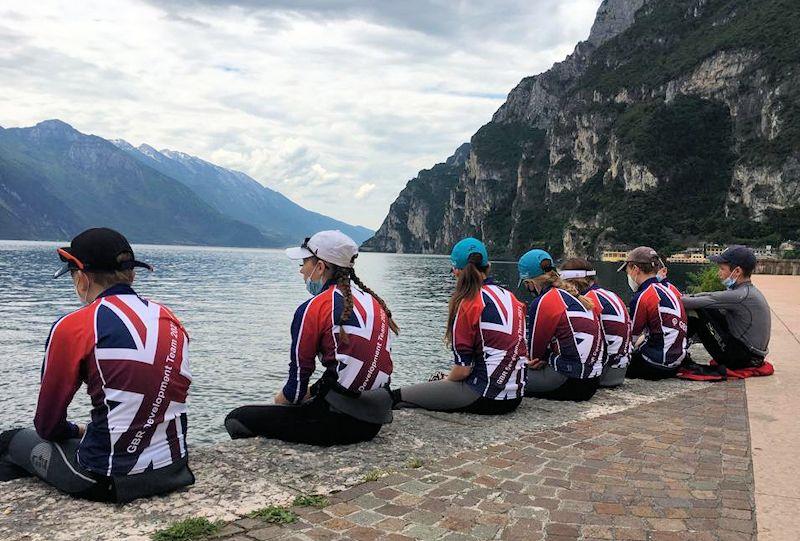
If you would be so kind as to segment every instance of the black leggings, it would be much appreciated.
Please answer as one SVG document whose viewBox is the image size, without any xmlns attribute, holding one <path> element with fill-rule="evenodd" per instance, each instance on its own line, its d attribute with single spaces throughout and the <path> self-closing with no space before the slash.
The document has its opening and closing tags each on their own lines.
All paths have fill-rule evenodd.
<svg viewBox="0 0 800 541">
<path fill-rule="evenodd" d="M 625 377 L 633 379 L 658 380 L 675 377 L 678 371 L 678 367 L 673 368 L 661 367 L 655 365 L 644 358 L 639 351 L 634 351 L 631 355 L 630 363 Z"/>
<path fill-rule="evenodd" d="M 688 336 L 698 336 L 706 350 L 717 363 L 733 369 L 752 367 L 763 365 L 763 358 L 753 355 L 745 344 L 731 334 L 725 317 L 719 310 L 711 309 L 696 309 L 696 317 L 693 315 L 688 318 Z"/>
<path fill-rule="evenodd" d="M 318 397 L 301 405 L 250 405 L 237 408 L 228 414 L 225 420 L 225 427 L 232 439 L 246 438 L 258 436 L 290 442 L 326 446 L 357 443 L 373 439 L 381 429 L 381 424 L 369 423 L 339 412 L 334 412 L 323 398 Z"/>
<path fill-rule="evenodd" d="M 0 434 L 0 482 L 26 476 L 37 476 L 57 489 L 76 497 L 97 501 L 114 501 L 114 495 L 109 478 L 98 475 L 83 468 L 77 461 L 76 454 L 80 439 L 71 439 L 59 442 L 52 442 L 41 439 L 33 429 L 16 429 Z"/>
<path fill-rule="evenodd" d="M 555 389 L 546 391 L 534 391 L 526 390 L 525 396 L 535 398 L 560 401 L 573 401 L 577 402 L 590 400 L 592 398 L 599 387 L 600 377 L 596 377 L 587 379 L 568 378 L 565 382 Z"/>
</svg>

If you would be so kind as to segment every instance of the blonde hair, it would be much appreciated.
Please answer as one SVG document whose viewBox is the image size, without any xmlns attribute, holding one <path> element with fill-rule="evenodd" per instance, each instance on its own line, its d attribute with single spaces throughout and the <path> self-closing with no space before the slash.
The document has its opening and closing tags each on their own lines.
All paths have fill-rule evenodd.
<svg viewBox="0 0 800 541">
<path fill-rule="evenodd" d="M 565 260 L 561 266 L 561 270 L 580 270 L 593 271 L 595 270 L 592 264 L 586 259 L 576 257 Z M 566 282 L 574 284 L 579 291 L 585 291 L 596 281 L 594 276 L 588 276 L 586 277 L 565 279 Z"/>
<path fill-rule="evenodd" d="M 135 274 L 134 269 L 127 269 L 108 272 L 87 272 L 91 277 L 92 281 L 100 287 L 106 289 L 118 284 L 130 285 L 134 282 Z M 133 256 L 130 252 L 125 252 L 116 257 L 118 263 L 133 261 Z"/>
<path fill-rule="evenodd" d="M 578 299 L 579 301 L 587 310 L 594 311 L 594 303 L 586 297 L 580 294 L 575 284 L 567 280 L 562 280 L 555 270 L 551 270 L 537 277 L 530 280 L 539 290 L 549 287 L 554 287 L 565 291 Z"/>
</svg>

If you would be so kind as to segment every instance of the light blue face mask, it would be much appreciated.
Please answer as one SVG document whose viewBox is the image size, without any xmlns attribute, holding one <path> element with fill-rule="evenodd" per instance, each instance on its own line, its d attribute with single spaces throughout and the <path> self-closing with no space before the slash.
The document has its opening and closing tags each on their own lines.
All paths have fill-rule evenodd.
<svg viewBox="0 0 800 541">
<path fill-rule="evenodd" d="M 729 290 L 733 288 L 736 284 L 736 279 L 732 278 L 733 270 L 729 275 L 728 277 L 723 280 L 722 279 L 722 284 Z"/>
<path fill-rule="evenodd" d="M 305 279 L 305 283 L 307 291 L 313 296 L 315 296 L 322 292 L 325 284 L 322 280 L 312 280 L 310 276 L 313 276 L 313 270 L 311 275 Z"/>
</svg>

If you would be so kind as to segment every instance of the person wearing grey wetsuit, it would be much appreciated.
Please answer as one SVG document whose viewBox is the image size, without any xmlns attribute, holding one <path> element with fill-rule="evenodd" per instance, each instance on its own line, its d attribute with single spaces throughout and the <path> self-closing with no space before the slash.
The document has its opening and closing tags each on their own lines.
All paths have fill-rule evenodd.
<svg viewBox="0 0 800 541">
<path fill-rule="evenodd" d="M 750 276 L 755 267 L 756 259 L 752 251 L 743 246 L 731 246 L 720 255 L 708 258 L 720 265 L 719 276 L 728 290 L 683 296 L 682 300 L 689 316 L 689 336 L 697 335 L 716 362 L 733 369 L 760 366 L 767 354 L 771 330 L 771 315 L 769 306 L 763 295 L 751 281 Z"/>
</svg>

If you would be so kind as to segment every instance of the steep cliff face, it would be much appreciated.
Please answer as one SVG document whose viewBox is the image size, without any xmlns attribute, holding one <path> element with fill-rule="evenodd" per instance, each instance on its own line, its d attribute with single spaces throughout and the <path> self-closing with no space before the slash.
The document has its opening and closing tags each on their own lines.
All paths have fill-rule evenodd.
<svg viewBox="0 0 800 541">
<path fill-rule="evenodd" d="M 390 211 L 380 230 L 362 245 L 363 250 L 369 250 L 403 253 L 437 253 L 447 250 L 447 240 L 439 236 L 436 230 L 441 227 L 444 211 L 448 205 L 451 193 L 463 171 L 470 152 L 469 142 L 458 147 L 453 155 L 444 162 L 436 165 L 432 169 L 420 171 L 417 177 L 409 181 L 396 200 L 391 206 Z"/>
<path fill-rule="evenodd" d="M 473 136 L 469 155 L 456 180 L 422 174 L 402 192 L 376 236 L 366 243 L 372 250 L 442 252 L 467 233 L 482 236 L 496 253 L 512 256 L 536 244 L 560 254 L 594 255 L 608 245 L 647 243 L 666 251 L 696 240 L 776 241 L 780 236 L 800 236 L 794 227 L 800 209 L 800 4 L 792 0 L 604 0 L 588 40 L 577 45 L 573 54 L 544 73 L 521 80 L 489 122 Z"/>
</svg>

